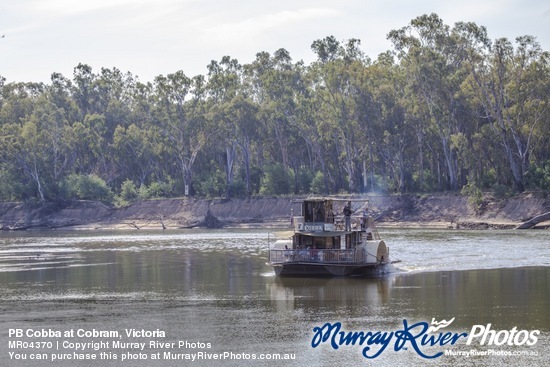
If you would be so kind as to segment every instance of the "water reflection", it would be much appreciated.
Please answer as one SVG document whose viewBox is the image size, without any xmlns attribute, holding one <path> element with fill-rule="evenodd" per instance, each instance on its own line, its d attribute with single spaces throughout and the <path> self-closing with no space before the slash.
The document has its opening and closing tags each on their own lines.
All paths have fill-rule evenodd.
<svg viewBox="0 0 550 367">
<path fill-rule="evenodd" d="M 547 311 L 550 304 L 548 286 L 550 279 L 550 268 L 530 268 L 478 270 L 448 272 L 408 273 L 400 273 L 373 279 L 357 279 L 335 278 L 320 279 L 300 278 L 277 278 L 266 284 L 268 298 L 278 301 L 286 301 L 285 307 L 290 308 L 340 309 L 348 311 L 346 318 L 361 315 L 371 315 L 374 309 L 388 319 L 398 321 L 405 316 L 413 320 L 449 319 L 456 317 L 455 326 L 466 326 L 491 323 L 509 327 L 520 325 L 526 328 L 537 328 L 550 329 L 550 316 Z"/>
<path fill-rule="evenodd" d="M 388 301 L 391 287 L 395 279 L 391 277 L 367 278 L 301 278 L 275 277 L 273 281 L 266 284 L 269 298 L 273 300 L 295 301 L 309 301 L 313 300 L 319 302 L 321 305 L 326 302 L 332 303 L 337 302 L 351 307 L 356 306 L 360 306 L 379 305 Z"/>
</svg>

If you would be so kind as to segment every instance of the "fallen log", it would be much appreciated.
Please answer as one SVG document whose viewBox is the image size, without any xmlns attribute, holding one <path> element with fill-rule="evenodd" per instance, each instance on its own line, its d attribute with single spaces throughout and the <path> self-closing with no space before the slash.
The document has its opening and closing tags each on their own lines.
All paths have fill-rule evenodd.
<svg viewBox="0 0 550 367">
<path fill-rule="evenodd" d="M 548 212 L 543 214 L 536 216 L 520 225 L 515 228 L 518 229 L 527 229 L 532 228 L 538 224 L 539 223 L 550 220 L 550 212 Z"/>
</svg>

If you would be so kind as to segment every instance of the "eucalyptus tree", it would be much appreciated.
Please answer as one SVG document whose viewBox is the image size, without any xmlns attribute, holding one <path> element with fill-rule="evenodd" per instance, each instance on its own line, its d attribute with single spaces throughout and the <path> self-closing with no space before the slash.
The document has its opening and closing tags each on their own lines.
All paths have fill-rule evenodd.
<svg viewBox="0 0 550 367">
<path fill-rule="evenodd" d="M 104 114 L 109 136 L 113 136 L 115 129 L 119 126 L 127 127 L 130 123 L 129 118 L 131 114 L 132 99 L 134 95 L 134 90 L 136 83 L 134 76 L 130 73 L 122 73 L 119 69 L 115 68 L 110 69 L 106 68 L 101 68 L 100 73 L 93 82 L 93 88 L 97 93 L 96 112 Z"/>
<path fill-rule="evenodd" d="M 491 127 L 492 134 L 500 143 L 503 155 L 507 159 L 515 189 L 522 192 L 525 187 L 525 177 L 531 164 L 531 155 L 538 143 L 544 145 L 544 134 L 550 130 L 550 111 L 549 107 L 550 83 L 550 54 L 542 49 L 533 36 L 524 36 L 516 38 L 517 48 L 508 40 L 502 37 L 493 42 L 488 38 L 486 29 L 473 23 L 457 23 L 456 33 L 461 37 L 462 47 L 469 66 L 470 76 L 464 86 L 465 90 L 482 110 L 481 117 L 487 120 Z"/>
<path fill-rule="evenodd" d="M 25 192 L 24 188 L 27 184 L 28 178 L 22 166 L 19 161 L 20 153 L 22 146 L 21 131 L 22 129 L 20 124 L 6 123 L 0 124 L 0 178 L 2 183 L 0 186 L 0 200 L 9 200 L 20 199 L 25 196 Z"/>
<path fill-rule="evenodd" d="M 226 105 L 227 109 L 225 113 L 225 118 L 232 123 L 235 134 L 234 139 L 241 151 L 245 176 L 246 195 L 251 195 L 251 164 L 253 144 L 259 137 L 258 131 L 257 106 L 252 100 L 241 95 L 238 95 L 231 100 L 229 104 Z M 232 188 L 230 180 L 228 189 Z M 230 195 L 229 190 L 226 194 Z"/>
<path fill-rule="evenodd" d="M 208 80 L 206 88 L 208 99 L 208 112 L 215 129 L 213 133 L 214 138 L 219 144 L 214 147 L 218 149 L 218 156 L 223 157 L 225 170 L 226 184 L 226 196 L 230 197 L 230 191 L 234 181 L 237 156 L 239 144 L 239 138 L 238 134 L 243 131 L 237 128 L 239 121 L 242 116 L 239 112 L 233 113 L 232 109 L 245 107 L 248 106 L 237 101 L 233 104 L 233 100 L 238 97 L 245 98 L 242 94 L 242 65 L 235 59 L 228 56 L 223 56 L 220 62 L 212 60 L 208 67 Z M 249 115 L 248 111 L 245 115 Z"/>
<path fill-rule="evenodd" d="M 23 183 L 28 180 L 33 183 L 34 191 L 40 201 L 59 198 L 62 181 L 72 170 L 76 157 L 73 141 L 69 137 L 71 133 L 70 118 L 77 118 L 77 109 L 68 90 L 70 83 L 59 74 L 52 74 L 52 86 L 34 83 L 26 84 L 9 84 L 4 86 L 2 94 L 4 102 L 0 111 L 0 121 L 4 124 L 2 144 L 1 148 L 4 158 L 11 168 L 12 172 L 11 177 Z"/>
<path fill-rule="evenodd" d="M 193 174 L 193 166 L 197 155 L 206 143 L 206 132 L 201 119 L 196 117 L 193 108 L 190 113 L 186 107 L 186 103 L 194 103 L 193 99 L 201 96 L 190 93 L 198 90 L 193 88 L 195 80 L 186 76 L 182 71 L 178 72 L 164 76 L 160 75 L 155 78 L 154 84 L 156 101 L 154 115 L 155 122 L 160 125 L 165 142 L 164 147 L 167 153 L 176 163 L 180 172 L 184 186 L 184 194 L 189 195 Z"/>
<path fill-rule="evenodd" d="M 402 65 L 410 77 L 410 84 L 411 98 L 416 98 L 426 108 L 421 110 L 428 113 L 427 117 L 438 137 L 443 155 L 449 182 L 449 189 L 454 190 L 459 188 L 458 166 L 456 149 L 452 143 L 452 136 L 460 132 L 463 124 L 467 123 L 464 118 L 465 103 L 460 96 L 460 87 L 465 77 L 462 55 L 457 51 L 456 40 L 448 26 L 435 14 L 419 16 L 412 20 L 409 25 L 398 30 L 391 31 L 388 36 L 394 45 Z"/>
<path fill-rule="evenodd" d="M 129 115 L 128 118 L 129 122 L 141 127 L 145 125 L 155 125 L 154 115 L 157 102 L 157 98 L 154 85 L 150 82 L 144 83 L 137 81 L 136 82 L 131 89 L 131 96 L 128 100 Z"/>
<path fill-rule="evenodd" d="M 314 79 L 314 95 L 321 100 L 321 109 L 317 119 L 317 127 L 326 142 L 331 145 L 326 149 L 333 149 L 336 160 L 332 162 L 332 169 L 336 172 L 343 170 L 347 179 L 347 188 L 353 192 L 359 191 L 359 182 L 358 177 L 361 171 L 358 167 L 363 149 L 367 145 L 361 130 L 358 113 L 358 105 L 357 90 L 354 80 L 370 62 L 359 49 L 360 41 L 352 38 L 342 45 L 332 35 L 321 40 L 314 41 L 311 48 L 317 55 L 317 61 L 312 64 L 310 70 Z M 341 181 L 336 188 L 341 188 L 346 185 Z"/>
<path fill-rule="evenodd" d="M 80 120 L 82 121 L 87 114 L 100 113 L 96 105 L 99 99 L 97 91 L 95 88 L 95 81 L 97 77 L 92 71 L 92 67 L 86 64 L 79 63 L 74 69 L 73 74 L 73 82 L 72 86 L 73 88 L 72 95 L 81 113 Z"/>
<path fill-rule="evenodd" d="M 374 159 L 378 164 L 378 171 L 394 182 L 391 186 L 399 192 L 403 192 L 410 188 L 410 179 L 413 169 L 413 160 L 415 156 L 414 142 L 416 137 L 415 128 L 415 122 L 407 111 L 408 96 L 406 86 L 406 77 L 404 69 L 395 64 L 390 54 L 382 54 L 372 65 L 365 69 L 360 95 L 362 99 L 361 108 L 361 115 L 364 119 L 363 126 L 369 146 L 369 159 L 371 163 L 371 175 L 374 175 Z M 374 179 L 371 177 L 371 185 L 374 185 Z"/>
<path fill-rule="evenodd" d="M 269 150 L 274 161 L 282 163 L 282 169 L 286 171 L 291 167 L 294 174 L 294 190 L 297 194 L 299 190 L 299 176 L 303 169 L 303 145 L 296 127 L 298 108 L 298 98 L 304 92 L 302 63 L 293 64 L 290 54 L 286 49 L 278 49 L 271 55 L 266 52 L 257 53 L 255 61 L 245 67 L 245 85 L 251 92 L 251 96 L 258 105 L 258 119 L 261 123 L 261 130 L 264 137 L 261 148 Z"/>
<path fill-rule="evenodd" d="M 72 95 L 73 87 L 72 81 L 59 73 L 52 73 L 51 78 L 51 84 L 45 87 L 48 98 L 55 106 L 60 114 L 62 114 L 70 125 L 78 121 L 82 121 L 80 116 L 80 112 L 75 100 Z"/>
<path fill-rule="evenodd" d="M 18 197 L 23 192 L 16 192 L 15 186 L 5 180 L 10 179 L 21 183 L 21 186 L 25 186 L 26 182 L 29 178 L 29 170 L 24 170 L 21 160 L 25 155 L 23 148 L 23 139 L 21 138 L 22 126 L 26 117 L 32 113 L 34 108 L 34 102 L 42 92 L 44 88 L 43 85 L 34 83 L 5 83 L 5 79 L 0 77 L 0 171 L 2 174 L 5 195 L 9 197 Z"/>
<path fill-rule="evenodd" d="M 147 125 L 142 128 L 132 124 L 126 128 L 120 124 L 116 129 L 113 138 L 113 146 L 116 153 L 118 163 L 123 169 L 122 175 L 125 180 L 130 179 L 134 182 L 138 182 L 138 187 L 146 185 L 151 174 L 158 170 L 159 160 L 161 156 L 162 145 L 156 129 L 151 125 Z"/>
<path fill-rule="evenodd" d="M 0 123 L 2 136 L 0 140 L 0 149 L 2 153 L 0 157 L 3 169 L 10 168 L 10 177 L 21 180 L 22 185 L 27 181 L 32 182 L 33 191 L 41 202 L 52 196 L 48 188 L 52 182 L 48 178 L 48 169 L 53 162 L 48 159 L 47 151 L 50 147 L 47 137 L 48 132 L 42 129 L 40 117 L 41 113 L 35 111 L 38 102 L 45 104 L 46 100 L 43 95 L 45 87 L 42 83 L 11 83 L 3 86 L 2 91 L 2 107 L 0 111 Z M 48 126 L 47 122 L 44 126 Z"/>
<path fill-rule="evenodd" d="M 110 100 L 110 89 L 103 87 L 108 83 L 113 83 L 117 81 L 105 81 L 109 78 L 104 68 L 100 75 L 95 74 L 90 66 L 86 64 L 78 64 L 74 69 L 71 87 L 71 93 L 79 111 L 79 120 L 72 125 L 77 140 L 80 133 L 84 139 L 84 143 L 88 143 L 87 147 L 83 146 L 77 147 L 82 154 L 79 158 L 81 174 L 95 174 L 110 183 L 120 177 L 111 145 L 113 135 L 118 122 L 107 117 L 107 107 Z"/>
<path fill-rule="evenodd" d="M 23 124 L 20 129 L 20 133 L 18 137 L 18 141 L 17 148 L 14 152 L 14 158 L 17 163 L 23 170 L 26 175 L 35 183 L 36 191 L 38 198 L 41 202 L 45 202 L 48 197 L 46 175 L 45 168 L 48 163 L 43 153 L 46 149 L 47 143 L 40 131 L 35 121 L 31 119 Z"/>
<path fill-rule="evenodd" d="M 317 171 L 316 175 L 321 174 L 323 183 L 322 185 L 324 193 L 331 193 L 332 185 L 334 181 L 329 165 L 330 153 L 326 148 L 322 130 L 318 129 L 317 122 L 317 116 L 321 107 L 320 100 L 313 97 L 313 93 L 305 71 L 304 76 L 306 86 L 305 91 L 297 96 L 297 113 L 294 125 L 300 137 L 305 141 L 308 155 L 312 172 Z"/>
<path fill-rule="evenodd" d="M 41 96 L 45 89 L 44 84 L 40 83 L 12 83 L 4 84 L 1 90 L 1 94 L 0 125 L 7 124 L 21 124 L 21 120 L 33 113 L 35 101 Z"/>
<path fill-rule="evenodd" d="M 67 137 L 71 132 L 71 128 L 70 123 L 67 119 L 63 109 L 59 109 L 47 96 L 47 94 L 43 94 L 41 98 L 35 103 L 35 108 L 33 113 L 30 117 L 29 121 L 34 121 L 39 129 L 39 133 L 44 142 L 44 146 L 40 153 L 44 162 L 42 162 L 45 175 L 48 179 L 51 193 L 57 196 L 57 189 L 60 182 L 72 171 L 74 163 L 76 159 L 74 152 L 74 142 Z"/>
</svg>

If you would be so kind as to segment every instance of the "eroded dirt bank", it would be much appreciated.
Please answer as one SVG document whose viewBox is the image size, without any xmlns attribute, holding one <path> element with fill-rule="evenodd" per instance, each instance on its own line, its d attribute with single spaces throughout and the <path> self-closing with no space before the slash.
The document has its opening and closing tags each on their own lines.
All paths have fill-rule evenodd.
<svg viewBox="0 0 550 367">
<path fill-rule="evenodd" d="M 202 226 L 211 227 L 242 226 L 284 227 L 289 225 L 291 209 L 295 215 L 300 213 L 300 205 L 294 201 L 300 198 L 264 198 L 228 199 L 216 199 L 212 200 L 188 198 L 140 201 L 123 208 L 118 208 L 93 201 L 80 201 L 65 203 L 30 204 L 9 202 L 0 204 L 0 229 L 9 230 L 18 230 L 38 228 L 111 229 L 125 228 L 154 229 L 169 229 Z M 425 226 L 445 228 L 449 227 L 470 228 L 513 228 L 519 224 L 539 214 L 550 211 L 550 200 L 536 195 L 527 194 L 504 200 L 487 200 L 477 212 L 469 205 L 467 197 L 454 194 L 442 194 L 440 195 L 406 195 L 396 196 L 368 195 L 369 203 L 369 214 L 376 218 L 380 226 L 405 226 L 412 227 Z M 361 209 L 359 203 L 355 209 Z"/>
</svg>

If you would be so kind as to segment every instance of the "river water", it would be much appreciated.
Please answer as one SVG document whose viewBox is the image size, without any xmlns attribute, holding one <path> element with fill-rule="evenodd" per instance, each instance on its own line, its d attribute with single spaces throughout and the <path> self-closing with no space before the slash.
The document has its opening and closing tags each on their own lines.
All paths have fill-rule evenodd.
<svg viewBox="0 0 550 367">
<path fill-rule="evenodd" d="M 550 355 L 550 231 L 536 230 L 526 231 L 382 230 L 381 234 L 390 248 L 391 256 L 402 260 L 393 273 L 374 278 L 348 279 L 278 278 L 267 264 L 268 243 L 274 239 L 268 230 L 225 229 L 221 230 L 143 231 L 121 232 L 65 231 L 0 233 L 0 366 L 305 366 L 373 365 L 384 366 L 447 365 L 464 366 L 547 366 Z M 372 338 L 348 344 L 314 332 L 338 325 L 344 333 L 371 332 Z M 453 320 L 449 326 L 431 334 L 448 336 L 434 345 L 421 343 L 422 327 L 443 320 Z M 398 331 L 420 336 L 399 342 Z"/>
</svg>

